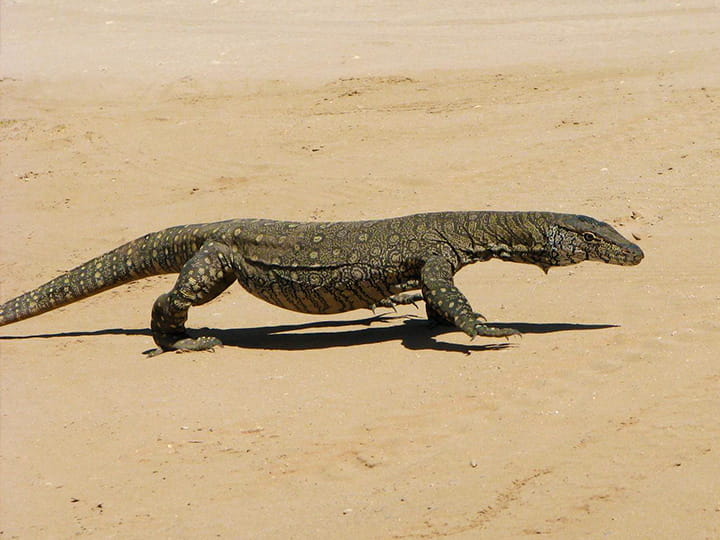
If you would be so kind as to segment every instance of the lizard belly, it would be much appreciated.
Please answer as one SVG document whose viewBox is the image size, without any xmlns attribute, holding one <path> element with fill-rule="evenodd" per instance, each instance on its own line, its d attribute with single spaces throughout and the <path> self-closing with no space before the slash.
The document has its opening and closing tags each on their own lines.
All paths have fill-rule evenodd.
<svg viewBox="0 0 720 540">
<path fill-rule="evenodd" d="M 331 314 L 366 308 L 393 294 L 398 280 L 381 269 L 364 266 L 343 266 L 330 268 L 288 268 L 282 267 L 266 268 L 261 271 L 248 271 L 238 279 L 239 283 L 253 295 L 276 306 L 295 311 L 314 314 Z"/>
</svg>

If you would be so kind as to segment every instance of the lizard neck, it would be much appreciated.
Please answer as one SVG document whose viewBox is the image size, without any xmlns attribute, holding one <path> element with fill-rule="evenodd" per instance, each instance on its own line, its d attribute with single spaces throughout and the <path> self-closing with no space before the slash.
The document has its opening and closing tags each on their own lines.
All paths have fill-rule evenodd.
<svg viewBox="0 0 720 540">
<path fill-rule="evenodd" d="M 542 213 L 532 212 L 472 212 L 464 216 L 468 238 L 465 242 L 471 246 L 470 251 L 472 255 L 467 263 L 495 258 L 506 261 L 539 265 L 546 273 L 548 267 L 540 262 L 547 250 L 547 238 Z"/>
</svg>

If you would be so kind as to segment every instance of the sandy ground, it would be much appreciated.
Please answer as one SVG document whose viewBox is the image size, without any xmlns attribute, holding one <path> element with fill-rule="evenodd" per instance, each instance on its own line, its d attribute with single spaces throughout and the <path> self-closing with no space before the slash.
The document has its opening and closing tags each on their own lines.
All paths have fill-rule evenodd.
<svg viewBox="0 0 720 540">
<path fill-rule="evenodd" d="M 717 268 L 720 249 L 720 16 L 715 2 L 509 2 L 389 3 L 372 0 L 349 10 L 330 2 L 284 1 L 271 8 L 231 1 L 102 3 L 75 0 L 2 3 L 1 298 L 5 301 L 110 248 L 165 226 L 240 217 L 316 220 L 361 219 L 449 209 L 537 209 L 590 214 L 637 238 L 647 257 L 638 268 L 586 264 L 544 273 L 533 267 L 495 262 L 470 266 L 456 280 L 478 310 L 525 332 L 521 340 L 468 339 L 460 333 L 429 329 L 414 307 L 375 321 L 368 311 L 316 318 L 272 308 L 234 287 L 215 302 L 191 312 L 190 325 L 208 328 L 228 344 L 213 354 L 167 354 L 147 360 L 149 311 L 155 296 L 171 287 L 173 276 L 145 280 L 1 330 L 1 538 L 523 538 L 720 538 L 720 282 Z"/>
</svg>

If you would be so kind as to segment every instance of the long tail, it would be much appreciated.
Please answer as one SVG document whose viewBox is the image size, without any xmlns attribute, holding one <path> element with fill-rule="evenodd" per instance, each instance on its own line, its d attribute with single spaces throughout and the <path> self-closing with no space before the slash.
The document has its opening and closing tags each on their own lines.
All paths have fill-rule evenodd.
<svg viewBox="0 0 720 540">
<path fill-rule="evenodd" d="M 44 284 L 5 303 L 0 306 L 0 326 L 32 317 L 91 296 L 112 288 L 149 276 L 179 272 L 183 265 L 199 248 L 208 236 L 210 224 L 173 227 L 146 235 L 121 246 L 89 261 Z"/>
</svg>

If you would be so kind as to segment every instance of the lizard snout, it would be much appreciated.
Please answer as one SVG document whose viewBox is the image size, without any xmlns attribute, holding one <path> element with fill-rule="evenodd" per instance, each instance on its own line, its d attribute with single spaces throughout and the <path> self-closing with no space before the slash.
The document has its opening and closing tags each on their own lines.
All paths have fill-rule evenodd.
<svg viewBox="0 0 720 540">
<path fill-rule="evenodd" d="M 640 247 L 633 244 L 632 246 L 623 250 L 623 254 L 625 255 L 625 260 L 627 265 L 637 265 L 642 261 L 644 257 L 644 253 Z"/>
</svg>

